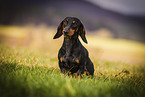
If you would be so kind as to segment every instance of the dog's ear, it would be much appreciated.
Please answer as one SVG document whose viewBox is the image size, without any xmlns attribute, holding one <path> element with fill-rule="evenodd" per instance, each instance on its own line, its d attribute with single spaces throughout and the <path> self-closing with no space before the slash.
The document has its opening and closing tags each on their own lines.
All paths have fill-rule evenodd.
<svg viewBox="0 0 145 97">
<path fill-rule="evenodd" d="M 79 34 L 84 42 L 87 44 L 88 43 L 85 35 L 85 30 L 83 24 L 81 23 L 80 27 L 79 30 L 80 28 Z"/>
<path fill-rule="evenodd" d="M 62 28 L 63 22 L 63 20 L 58 27 L 57 30 L 57 32 L 53 38 L 54 39 L 59 38 L 63 33 L 62 34 L 63 26 Z"/>
</svg>

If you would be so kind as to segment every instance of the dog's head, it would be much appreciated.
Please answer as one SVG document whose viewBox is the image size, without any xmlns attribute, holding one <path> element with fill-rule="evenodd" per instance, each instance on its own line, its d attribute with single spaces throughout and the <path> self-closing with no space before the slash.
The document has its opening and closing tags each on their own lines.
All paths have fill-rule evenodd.
<svg viewBox="0 0 145 97">
<path fill-rule="evenodd" d="M 57 32 L 54 37 L 53 39 L 59 38 L 60 36 L 64 35 L 64 38 L 69 39 L 67 40 L 73 39 L 77 39 L 78 37 L 78 35 L 80 35 L 82 39 L 86 44 L 87 42 L 85 35 L 85 30 L 83 25 L 80 21 L 80 20 L 74 17 L 66 17 L 60 24 L 57 30 Z"/>
</svg>

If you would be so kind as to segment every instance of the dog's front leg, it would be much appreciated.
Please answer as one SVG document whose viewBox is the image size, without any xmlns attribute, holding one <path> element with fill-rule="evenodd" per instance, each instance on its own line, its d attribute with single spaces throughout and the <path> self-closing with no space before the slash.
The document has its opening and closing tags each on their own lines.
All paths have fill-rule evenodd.
<svg viewBox="0 0 145 97">
<path fill-rule="evenodd" d="M 80 59 L 74 56 L 69 57 L 68 59 L 70 62 L 79 64 L 80 61 L 78 60 Z"/>
<path fill-rule="evenodd" d="M 83 72 L 84 74 L 84 66 L 82 65 L 80 65 L 78 70 L 76 74 L 76 78 L 77 77 L 79 76 L 80 80 L 82 77 Z"/>
<path fill-rule="evenodd" d="M 66 70 L 64 67 L 64 64 L 60 61 L 59 60 L 59 65 L 60 69 L 63 74 L 66 74 L 67 71 Z"/>
<path fill-rule="evenodd" d="M 76 74 L 76 78 L 78 78 L 78 75 L 81 80 L 82 77 L 81 70 L 79 69 Z"/>
</svg>

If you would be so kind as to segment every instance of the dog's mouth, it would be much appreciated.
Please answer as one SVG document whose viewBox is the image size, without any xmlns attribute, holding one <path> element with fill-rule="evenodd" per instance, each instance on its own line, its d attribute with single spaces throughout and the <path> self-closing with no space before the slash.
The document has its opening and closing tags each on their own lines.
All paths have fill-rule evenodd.
<svg viewBox="0 0 145 97">
<path fill-rule="evenodd" d="M 64 38 L 69 39 L 71 39 L 71 34 L 70 36 L 69 32 L 65 32 L 63 31 Z"/>
<path fill-rule="evenodd" d="M 65 29 L 64 28 L 63 33 L 66 38 L 70 38 L 73 34 L 74 35 L 75 30 L 71 29 L 67 30 L 69 29 Z"/>
</svg>

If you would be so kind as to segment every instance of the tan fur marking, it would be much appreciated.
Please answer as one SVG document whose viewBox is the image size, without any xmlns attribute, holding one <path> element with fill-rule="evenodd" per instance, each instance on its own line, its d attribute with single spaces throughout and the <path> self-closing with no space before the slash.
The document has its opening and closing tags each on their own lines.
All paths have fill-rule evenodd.
<svg viewBox="0 0 145 97">
<path fill-rule="evenodd" d="M 61 56 L 60 61 L 61 63 L 63 59 L 63 58 Z"/>
<path fill-rule="evenodd" d="M 79 60 L 78 59 L 74 60 L 78 63 L 79 63 Z"/>
<path fill-rule="evenodd" d="M 71 72 L 68 73 L 71 74 Z"/>
<path fill-rule="evenodd" d="M 79 78 L 82 79 L 82 75 L 79 75 Z"/>
<path fill-rule="evenodd" d="M 83 29 L 83 33 L 85 31 L 84 27 Z"/>
<path fill-rule="evenodd" d="M 77 33 L 78 29 L 78 27 L 76 30 Z"/>
<path fill-rule="evenodd" d="M 62 33 L 64 34 L 64 32 L 65 28 L 63 27 Z"/>
<path fill-rule="evenodd" d="M 86 72 L 89 77 L 90 74 L 87 70 Z"/>
<path fill-rule="evenodd" d="M 77 73 L 75 74 L 76 76 L 76 78 L 78 78 Z"/>
<path fill-rule="evenodd" d="M 69 20 L 67 19 L 66 19 L 67 21 Z"/>
<path fill-rule="evenodd" d="M 68 34 L 70 36 L 72 36 L 73 35 L 75 30 L 71 29 L 70 30 Z"/>
<path fill-rule="evenodd" d="M 75 23 L 75 21 L 72 22 Z"/>
</svg>

